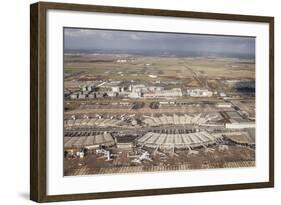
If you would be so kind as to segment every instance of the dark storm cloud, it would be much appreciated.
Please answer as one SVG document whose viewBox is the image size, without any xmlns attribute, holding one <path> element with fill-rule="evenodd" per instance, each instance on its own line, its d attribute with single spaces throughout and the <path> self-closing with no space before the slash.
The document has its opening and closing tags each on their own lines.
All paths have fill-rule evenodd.
<svg viewBox="0 0 281 205">
<path fill-rule="evenodd" d="M 65 49 L 69 50 L 82 49 L 100 50 L 111 51 L 117 50 L 130 51 L 156 51 L 173 53 L 171 52 L 197 52 L 220 53 L 230 53 L 254 55 L 255 51 L 255 38 L 251 37 L 222 36 L 206 35 L 186 34 L 164 33 L 143 32 L 127 31 L 100 30 L 86 29 L 78 29 L 66 28 L 64 31 Z"/>
</svg>

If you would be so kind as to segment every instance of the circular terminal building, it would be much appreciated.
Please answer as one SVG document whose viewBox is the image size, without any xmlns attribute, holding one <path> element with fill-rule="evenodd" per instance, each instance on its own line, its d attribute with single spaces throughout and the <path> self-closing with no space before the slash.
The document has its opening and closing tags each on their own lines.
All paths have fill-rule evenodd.
<svg viewBox="0 0 281 205">
<path fill-rule="evenodd" d="M 167 134 L 151 132 L 146 133 L 145 135 L 137 139 L 137 145 L 144 147 L 148 147 L 149 148 L 166 150 L 169 149 L 189 149 L 198 147 L 211 145 L 216 143 L 219 137 L 214 136 L 210 134 L 205 131 L 202 131 L 198 132 L 191 133 L 177 134 Z"/>
</svg>

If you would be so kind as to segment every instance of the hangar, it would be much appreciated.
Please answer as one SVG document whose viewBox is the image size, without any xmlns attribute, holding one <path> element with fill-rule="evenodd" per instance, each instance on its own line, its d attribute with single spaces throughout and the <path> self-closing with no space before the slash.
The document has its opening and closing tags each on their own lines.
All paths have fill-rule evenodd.
<svg viewBox="0 0 281 205">
<path fill-rule="evenodd" d="M 102 133 L 104 134 L 100 134 L 85 136 L 64 137 L 64 148 L 67 149 L 73 149 L 86 148 L 90 149 L 93 148 L 97 148 L 100 146 L 112 146 L 116 143 L 111 135 L 112 134 L 106 133 Z"/>
</svg>

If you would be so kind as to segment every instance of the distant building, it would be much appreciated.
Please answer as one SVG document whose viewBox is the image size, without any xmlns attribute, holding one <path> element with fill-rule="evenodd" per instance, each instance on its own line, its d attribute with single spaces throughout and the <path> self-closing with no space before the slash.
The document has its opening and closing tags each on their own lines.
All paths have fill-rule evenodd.
<svg viewBox="0 0 281 205">
<path fill-rule="evenodd" d="M 201 89 L 197 88 L 199 89 L 187 89 L 187 95 L 193 97 L 211 97 L 213 94 L 213 92 L 208 90 L 209 89 Z"/>
<path fill-rule="evenodd" d="M 126 63 L 128 61 L 125 59 L 119 59 L 115 62 L 120 63 Z"/>
<path fill-rule="evenodd" d="M 105 93 L 100 92 L 96 92 L 96 94 L 95 92 L 96 98 L 103 98 L 104 94 Z"/>
<path fill-rule="evenodd" d="M 92 91 L 93 89 L 93 87 L 91 86 L 87 86 L 87 91 Z"/>
<path fill-rule="evenodd" d="M 110 92 L 106 92 L 107 96 L 112 97 L 116 97 L 117 95 L 117 93 L 115 92 L 108 91 Z"/>
<path fill-rule="evenodd" d="M 120 102 L 119 104 L 123 106 L 129 106 L 131 104 L 128 102 Z"/>
<path fill-rule="evenodd" d="M 81 94 L 88 95 L 89 93 L 89 91 L 82 91 Z"/>
<path fill-rule="evenodd" d="M 140 98 L 142 96 L 141 93 L 142 92 L 132 92 L 127 96 L 130 98 Z"/>
<path fill-rule="evenodd" d="M 226 97 L 226 94 L 222 92 L 218 95 L 220 95 L 220 97 Z"/>
<path fill-rule="evenodd" d="M 70 95 L 70 99 L 77 99 L 78 98 L 78 94 L 76 93 L 74 93 Z"/>
<path fill-rule="evenodd" d="M 137 85 L 132 85 L 131 87 L 131 91 L 134 92 L 147 92 L 148 91 L 147 87 L 143 84 L 139 84 Z"/>
<path fill-rule="evenodd" d="M 111 86 L 112 92 L 120 92 L 121 90 L 122 89 L 118 86 L 113 86 L 112 88 Z"/>
<path fill-rule="evenodd" d="M 148 91 L 154 92 L 158 92 L 164 90 L 164 88 L 159 86 L 150 86 L 146 89 L 148 89 Z"/>
<path fill-rule="evenodd" d="M 81 99 L 85 99 L 86 97 L 86 95 L 81 93 L 79 93 L 78 98 Z"/>
<path fill-rule="evenodd" d="M 221 108 L 231 108 L 232 106 L 232 104 L 230 103 L 218 103 L 217 102 L 216 107 Z"/>
<path fill-rule="evenodd" d="M 158 97 L 180 97 L 182 96 L 182 92 L 180 88 L 172 88 L 174 89 L 166 90 L 161 90 L 153 92 L 145 93 L 144 92 L 143 97 L 153 98 Z"/>
<path fill-rule="evenodd" d="M 96 93 L 92 92 L 94 93 L 90 93 L 88 96 L 88 98 L 92 99 L 96 98 Z"/>
<path fill-rule="evenodd" d="M 255 128 L 255 122 L 237 122 L 235 123 L 227 123 L 225 124 L 225 128 L 230 129 L 238 129 L 251 128 Z"/>
<path fill-rule="evenodd" d="M 87 91 L 87 87 L 85 86 L 83 86 L 81 90 L 83 91 Z"/>
<path fill-rule="evenodd" d="M 94 90 L 94 86 L 92 84 L 90 85 L 86 85 L 82 86 L 81 91 L 84 92 L 88 92 L 88 93 Z"/>
<path fill-rule="evenodd" d="M 71 93 L 69 90 L 64 90 L 64 97 L 68 97 Z"/>
</svg>

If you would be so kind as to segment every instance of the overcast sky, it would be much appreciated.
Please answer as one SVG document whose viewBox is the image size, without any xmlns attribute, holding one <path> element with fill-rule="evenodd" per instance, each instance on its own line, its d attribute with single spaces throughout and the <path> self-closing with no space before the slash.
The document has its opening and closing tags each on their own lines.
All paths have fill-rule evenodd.
<svg viewBox="0 0 281 205">
<path fill-rule="evenodd" d="M 126 31 L 103 30 L 87 29 L 82 29 L 64 28 L 64 46 L 66 50 L 73 49 L 94 49 L 109 51 L 119 50 L 120 51 L 154 51 L 167 52 L 171 53 L 176 51 L 179 52 L 192 52 L 227 53 L 254 55 L 255 51 L 255 38 L 251 37 L 216 36 L 208 35 L 185 34 L 165 33 L 146 32 Z"/>
</svg>

